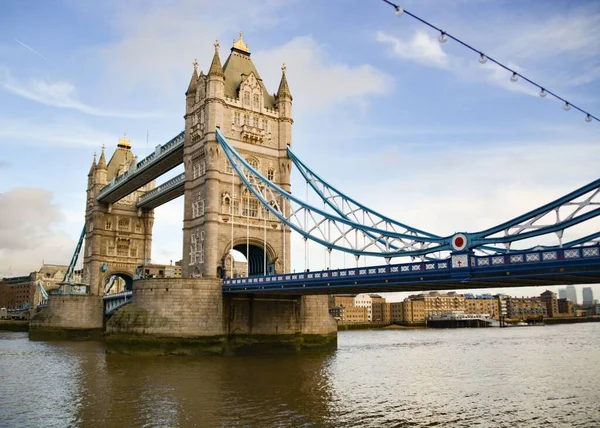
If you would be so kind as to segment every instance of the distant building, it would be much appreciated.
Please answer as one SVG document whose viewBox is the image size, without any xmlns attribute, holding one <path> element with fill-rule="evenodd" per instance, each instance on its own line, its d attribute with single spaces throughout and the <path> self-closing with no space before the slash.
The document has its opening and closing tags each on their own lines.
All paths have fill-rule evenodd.
<svg viewBox="0 0 600 428">
<path fill-rule="evenodd" d="M 342 294 L 329 296 L 329 308 L 331 314 L 339 323 L 365 323 L 369 322 L 382 323 L 387 323 L 391 322 L 391 304 L 386 302 L 384 298 L 376 294 L 360 293 L 362 294 Z"/>
<path fill-rule="evenodd" d="M 362 293 L 355 296 L 353 305 L 356 307 L 363 307 L 367 308 L 367 318 L 370 323 L 372 319 L 372 307 L 373 299 L 371 294 Z"/>
<path fill-rule="evenodd" d="M 330 314 L 339 322 L 345 324 L 368 323 L 367 311 L 367 307 L 355 307 L 351 306 L 347 307 L 341 306 L 337 306 L 329 309 Z"/>
<path fill-rule="evenodd" d="M 577 294 L 576 289 L 574 285 L 567 285 L 566 288 L 566 297 L 567 299 L 572 301 L 574 305 L 576 305 L 578 301 L 577 298 Z"/>
<path fill-rule="evenodd" d="M 425 300 L 412 300 L 408 298 L 401 302 L 394 302 L 390 304 L 390 312 L 391 322 L 406 324 L 424 324 L 426 319 Z"/>
<path fill-rule="evenodd" d="M 424 301 L 425 313 L 426 317 L 435 314 L 440 314 L 455 311 L 465 311 L 465 296 L 456 292 L 442 293 L 433 291 L 435 292 L 423 293 L 416 295 L 409 296 L 408 300 L 415 301 Z"/>
<path fill-rule="evenodd" d="M 573 316 L 574 312 L 573 302 L 567 299 L 558 299 L 558 308 L 559 316 Z"/>
<path fill-rule="evenodd" d="M 582 291 L 583 297 L 583 306 L 588 307 L 590 307 L 594 305 L 593 291 L 591 287 L 584 287 Z"/>
<path fill-rule="evenodd" d="M 546 302 L 544 299 L 536 297 L 524 297 L 520 298 L 512 297 L 507 298 L 507 306 L 508 318 L 513 319 L 518 319 L 522 320 L 542 318 L 547 316 L 547 307 Z"/>
<path fill-rule="evenodd" d="M 386 302 L 384 298 L 376 294 L 370 294 L 372 301 L 372 317 L 371 322 L 382 323 L 386 322 L 385 317 L 386 319 Z"/>
<path fill-rule="evenodd" d="M 541 293 L 540 297 L 546 306 L 546 316 L 551 317 L 555 317 L 560 313 L 558 300 L 555 293 L 551 291 L 547 290 L 545 292 Z"/>
<path fill-rule="evenodd" d="M 138 269 L 141 278 L 181 278 L 182 266 L 175 264 L 176 265 L 153 264 L 146 264 L 138 267 Z"/>
<path fill-rule="evenodd" d="M 36 308 L 42 301 L 42 294 L 38 285 L 40 282 L 47 292 L 51 292 L 55 290 L 59 287 L 58 283 L 62 281 L 68 266 L 64 265 L 43 264 L 39 270 L 30 273 L 29 275 L 16 277 L 4 278 L 0 280 L 0 307 L 4 307 L 10 309 L 25 308 L 23 307 Z M 72 278 L 75 281 L 81 281 L 81 271 L 75 271 Z"/>
<path fill-rule="evenodd" d="M 566 288 L 560 288 L 558 291 L 558 298 L 561 299 L 567 299 L 567 297 Z"/>
<path fill-rule="evenodd" d="M 494 298 L 491 294 L 486 294 L 475 296 L 471 294 L 465 294 L 465 309 L 464 313 L 469 314 L 488 314 L 490 318 L 497 319 L 499 318 L 499 310 L 498 299 Z"/>
</svg>

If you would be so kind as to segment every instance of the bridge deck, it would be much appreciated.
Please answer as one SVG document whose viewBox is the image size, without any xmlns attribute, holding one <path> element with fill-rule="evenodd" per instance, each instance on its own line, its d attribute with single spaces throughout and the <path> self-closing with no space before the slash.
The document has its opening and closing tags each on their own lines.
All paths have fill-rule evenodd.
<svg viewBox="0 0 600 428">
<path fill-rule="evenodd" d="M 162 146 L 158 146 L 154 153 L 136 164 L 134 168 L 114 178 L 113 181 L 103 188 L 98 195 L 97 200 L 103 203 L 114 203 L 128 195 L 182 163 L 183 161 L 184 133 L 182 132 L 166 144 Z"/>
<path fill-rule="evenodd" d="M 463 267 L 452 266 L 452 260 L 413 263 L 310 272 L 297 273 L 223 280 L 223 293 L 298 294 L 307 295 L 349 293 L 413 291 L 512 287 L 594 283 L 600 283 L 600 246 L 592 246 L 564 250 L 538 251 L 505 255 L 477 257 L 469 254 L 469 266 Z"/>
<path fill-rule="evenodd" d="M 137 206 L 139 208 L 143 208 L 150 209 L 155 208 L 164 204 L 183 195 L 185 188 L 185 173 L 183 173 L 170 180 L 152 190 L 147 192 L 138 199 Z"/>
</svg>

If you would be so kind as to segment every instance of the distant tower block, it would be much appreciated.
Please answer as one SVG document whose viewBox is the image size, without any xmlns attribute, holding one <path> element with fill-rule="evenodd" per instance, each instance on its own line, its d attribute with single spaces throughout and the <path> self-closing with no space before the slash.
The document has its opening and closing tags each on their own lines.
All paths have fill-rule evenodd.
<svg viewBox="0 0 600 428">
<path fill-rule="evenodd" d="M 86 213 L 86 236 L 84 253 L 83 282 L 89 282 L 91 295 L 100 295 L 104 294 L 104 282 L 111 275 L 121 276 L 130 287 L 137 266 L 151 259 L 151 246 L 154 215 L 153 210 L 137 210 L 136 203 L 140 195 L 154 187 L 153 181 L 115 203 L 109 205 L 97 202 L 96 198 L 101 189 L 114 178 L 134 166 L 136 158 L 132 152 L 129 140 L 125 136 L 118 141 L 117 147 L 108 164 L 105 159 L 104 146 L 97 165 L 94 158 L 88 177 Z"/>
<path fill-rule="evenodd" d="M 250 57 L 250 51 L 240 32 L 239 40 L 235 40 L 228 58 L 222 67 L 219 55 L 219 42 L 214 43 L 215 51 L 208 73 L 198 72 L 196 61 L 186 97 L 184 165 L 186 174 L 183 237 L 183 277 L 230 277 L 228 252 L 233 248 L 246 255 L 248 275 L 290 271 L 290 231 L 264 209 L 256 198 L 248 194 L 240 180 L 236 178 L 216 139 L 215 130 L 218 126 L 229 142 L 257 169 L 268 178 L 289 192 L 291 163 L 286 154 L 286 147 L 292 143 L 292 98 L 288 85 L 284 65 L 278 92 L 270 96 Z"/>
</svg>

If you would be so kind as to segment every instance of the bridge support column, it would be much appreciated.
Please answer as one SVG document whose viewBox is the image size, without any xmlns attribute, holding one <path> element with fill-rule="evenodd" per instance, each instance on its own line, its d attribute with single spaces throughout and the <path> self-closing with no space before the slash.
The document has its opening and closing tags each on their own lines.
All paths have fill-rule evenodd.
<svg viewBox="0 0 600 428">
<path fill-rule="evenodd" d="M 103 333 L 104 318 L 102 297 L 90 295 L 49 295 L 47 308 L 34 315 L 30 321 L 29 336 L 31 340 L 74 339 L 86 339 L 100 337 Z"/>
<path fill-rule="evenodd" d="M 268 349 L 275 348 L 299 351 L 303 349 L 337 347 L 337 326 L 334 319 L 329 315 L 327 296 L 280 296 L 232 295 L 225 297 L 225 308 L 230 348 L 242 351 L 249 349 Z"/>
<path fill-rule="evenodd" d="M 223 295 L 221 281 L 217 279 L 178 278 L 174 279 L 150 279 L 134 281 L 132 303 L 116 311 L 108 321 L 106 331 L 109 352 L 133 354 L 171 355 L 176 354 L 184 355 L 236 353 L 251 349 L 267 349 L 300 350 L 314 348 L 329 348 L 337 346 L 337 330 L 335 322 L 328 312 L 327 296 L 289 296 L 253 297 L 249 295 L 236 297 Z"/>
</svg>

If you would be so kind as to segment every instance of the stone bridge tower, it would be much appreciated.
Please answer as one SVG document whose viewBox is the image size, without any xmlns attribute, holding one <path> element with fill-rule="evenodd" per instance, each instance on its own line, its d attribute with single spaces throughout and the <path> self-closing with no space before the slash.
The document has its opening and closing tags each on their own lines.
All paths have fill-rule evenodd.
<svg viewBox="0 0 600 428">
<path fill-rule="evenodd" d="M 215 52 L 208 73 L 197 72 L 197 61 L 186 95 L 184 166 L 186 175 L 183 238 L 183 277 L 212 277 L 231 276 L 231 247 L 239 251 L 248 259 L 248 275 L 290 271 L 290 231 L 265 210 L 256 198 L 248 194 L 240 180 L 233 174 L 228 160 L 216 139 L 216 126 L 220 129 L 229 142 L 257 169 L 267 178 L 289 192 L 291 164 L 286 154 L 286 147 L 292 143 L 292 97 L 287 83 L 284 65 L 278 92 L 270 96 L 251 59 L 249 48 L 243 40 L 241 31 L 240 38 L 234 43 L 228 58 L 222 66 L 219 54 L 219 43 L 215 42 Z"/>
<path fill-rule="evenodd" d="M 117 275 L 125 279 L 126 284 L 130 286 L 137 267 L 149 261 L 151 257 L 151 245 L 154 216 L 153 210 L 138 210 L 136 203 L 140 195 L 154 187 L 154 181 L 113 204 L 99 203 L 96 199 L 101 189 L 114 178 L 133 166 L 137 160 L 132 152 L 129 140 L 124 136 L 118 143 L 117 147 L 108 164 L 105 159 L 104 146 L 97 164 L 95 157 L 88 175 L 88 181 L 86 211 L 86 235 L 84 252 L 83 283 L 90 283 L 90 294 L 103 296 L 105 280 L 112 275 Z"/>
</svg>

